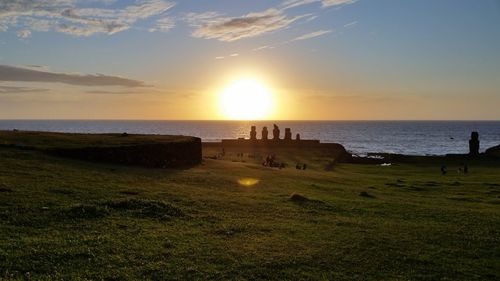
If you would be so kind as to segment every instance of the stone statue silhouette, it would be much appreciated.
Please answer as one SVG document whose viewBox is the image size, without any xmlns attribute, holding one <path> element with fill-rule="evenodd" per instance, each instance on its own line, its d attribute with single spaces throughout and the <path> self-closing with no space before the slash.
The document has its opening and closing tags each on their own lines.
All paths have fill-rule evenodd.
<svg viewBox="0 0 500 281">
<path fill-rule="evenodd" d="M 280 131 L 278 126 L 276 124 L 272 125 L 274 126 L 273 133 L 273 140 L 279 140 L 280 135 Z"/>
<path fill-rule="evenodd" d="M 480 145 L 479 136 L 478 132 L 472 132 L 471 134 L 471 138 L 469 141 L 469 155 L 474 156 L 475 156 L 479 155 L 479 151 Z"/>
<path fill-rule="evenodd" d="M 251 126 L 250 136 L 250 140 L 256 140 L 257 138 L 256 126 Z"/>
<path fill-rule="evenodd" d="M 263 127 L 262 132 L 262 140 L 268 140 L 268 131 L 267 127 Z"/>
<path fill-rule="evenodd" d="M 292 139 L 292 136 L 291 129 L 289 128 L 285 128 L 285 133 L 284 140 L 289 141 L 293 140 Z"/>
</svg>

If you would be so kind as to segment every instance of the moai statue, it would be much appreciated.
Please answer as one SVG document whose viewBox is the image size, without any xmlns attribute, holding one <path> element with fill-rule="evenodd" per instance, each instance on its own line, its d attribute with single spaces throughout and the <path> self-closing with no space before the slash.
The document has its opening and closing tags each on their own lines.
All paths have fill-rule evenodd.
<svg viewBox="0 0 500 281">
<path fill-rule="evenodd" d="M 262 132 L 262 140 L 268 140 L 268 132 L 267 127 L 263 127 Z"/>
<path fill-rule="evenodd" d="M 250 140 L 256 140 L 257 138 L 256 126 L 251 126 L 250 136 Z"/>
<path fill-rule="evenodd" d="M 285 131 L 285 133 L 284 140 L 289 141 L 293 140 L 292 139 L 292 135 L 291 130 L 290 128 L 286 128 Z"/>
<path fill-rule="evenodd" d="M 472 132 L 471 134 L 471 138 L 469 141 L 469 155 L 474 156 L 475 156 L 479 155 L 479 151 L 480 145 L 479 136 L 478 132 Z"/>
<path fill-rule="evenodd" d="M 299 141 L 300 141 L 300 135 L 298 132 L 296 135 L 296 140 Z"/>
<path fill-rule="evenodd" d="M 279 128 L 276 124 L 272 125 L 274 126 L 273 133 L 273 140 L 279 140 L 280 138 L 280 132 Z"/>
</svg>

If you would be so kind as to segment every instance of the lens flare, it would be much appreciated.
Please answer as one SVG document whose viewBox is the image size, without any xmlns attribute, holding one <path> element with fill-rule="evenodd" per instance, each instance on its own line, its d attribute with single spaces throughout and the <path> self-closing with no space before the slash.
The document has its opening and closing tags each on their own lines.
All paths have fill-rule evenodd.
<svg viewBox="0 0 500 281">
<path fill-rule="evenodd" d="M 253 186 L 259 183 L 260 181 L 260 180 L 253 178 L 241 178 L 243 179 L 239 179 L 238 182 L 240 185 L 248 187 Z"/>
</svg>

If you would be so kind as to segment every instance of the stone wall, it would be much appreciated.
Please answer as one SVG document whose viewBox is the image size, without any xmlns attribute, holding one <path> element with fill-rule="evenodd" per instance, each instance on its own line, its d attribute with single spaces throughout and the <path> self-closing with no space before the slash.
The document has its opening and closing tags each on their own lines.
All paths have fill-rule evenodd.
<svg viewBox="0 0 500 281">
<path fill-rule="evenodd" d="M 154 168 L 181 168 L 193 166 L 201 163 L 202 159 L 202 153 L 201 138 L 193 138 L 180 142 L 149 144 L 142 144 L 106 147 L 59 148 L 51 149 L 48 152 L 56 155 L 66 157 L 90 161 L 103 162 L 119 164 L 140 166 Z"/>
</svg>

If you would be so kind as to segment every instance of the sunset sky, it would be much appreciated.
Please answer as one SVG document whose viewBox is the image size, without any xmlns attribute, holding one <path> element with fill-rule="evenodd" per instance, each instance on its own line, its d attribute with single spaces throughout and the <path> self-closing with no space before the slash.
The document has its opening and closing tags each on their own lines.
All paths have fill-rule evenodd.
<svg viewBox="0 0 500 281">
<path fill-rule="evenodd" d="M 264 118 L 306 120 L 435 119 L 500 119 L 500 0 L 302 0 L 182 0 L 172 1 L 148 0 L 140 1 L 86 0 L 0 0 L 0 119 L 224 119 L 231 118 L 220 109 L 220 99 L 226 89 L 241 79 L 251 79 L 267 89 L 274 101 Z"/>
</svg>

